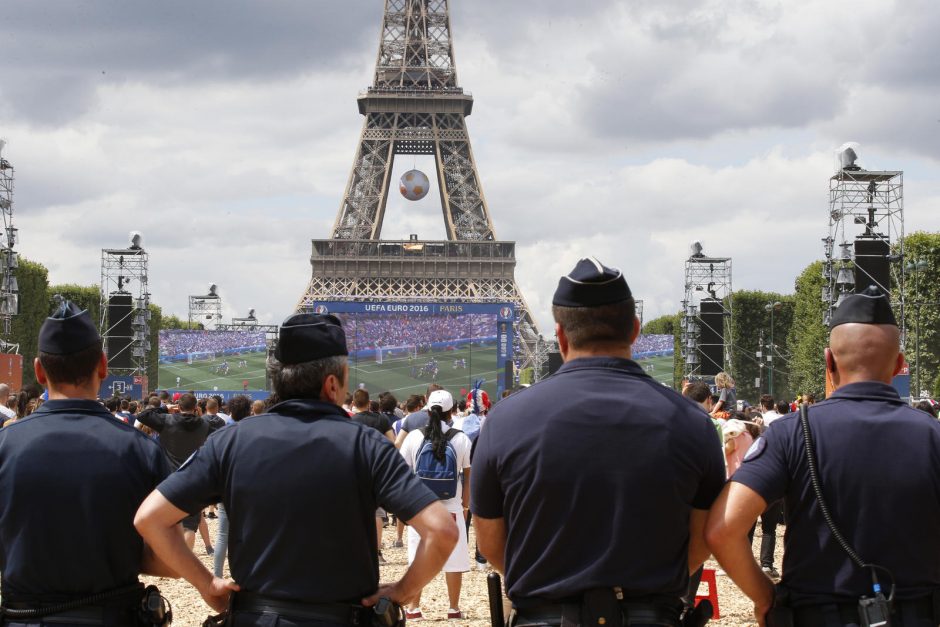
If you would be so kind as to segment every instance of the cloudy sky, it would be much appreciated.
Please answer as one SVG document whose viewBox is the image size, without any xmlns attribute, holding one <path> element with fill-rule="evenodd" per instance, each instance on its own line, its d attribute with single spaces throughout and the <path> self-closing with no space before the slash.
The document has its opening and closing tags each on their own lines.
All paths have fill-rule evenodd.
<svg viewBox="0 0 940 627">
<path fill-rule="evenodd" d="M 645 301 L 647 319 L 678 309 L 689 240 L 701 239 L 708 254 L 733 257 L 735 288 L 791 291 L 795 274 L 821 254 L 820 238 L 827 233 L 828 178 L 834 170 L 833 150 L 845 141 L 858 141 L 864 168 L 904 170 L 907 230 L 940 230 L 940 5 L 934 0 L 619 0 L 511 2 L 493 0 L 451 0 L 459 80 L 477 101 L 467 124 L 498 237 L 518 242 L 517 280 L 544 328 L 556 279 L 587 253 L 623 268 L 637 297 Z M 3 154 L 16 168 L 15 216 L 23 255 L 48 266 L 52 282 L 98 283 L 101 247 L 124 247 L 133 228 L 145 233 L 154 302 L 185 317 L 188 297 L 217 282 L 229 317 L 254 308 L 266 322 L 281 320 L 297 304 L 309 279 L 310 238 L 329 238 L 362 127 L 354 98 L 371 80 L 383 6 L 381 0 L 187 1 L 41 0 L 6 3 L 0 25 L 0 136 L 10 141 Z M 444 237 L 443 223 L 435 193 L 419 204 L 392 196 L 383 236 Z M 432 173 L 434 165 L 423 158 L 399 157 L 396 173 L 415 166 Z"/>
</svg>

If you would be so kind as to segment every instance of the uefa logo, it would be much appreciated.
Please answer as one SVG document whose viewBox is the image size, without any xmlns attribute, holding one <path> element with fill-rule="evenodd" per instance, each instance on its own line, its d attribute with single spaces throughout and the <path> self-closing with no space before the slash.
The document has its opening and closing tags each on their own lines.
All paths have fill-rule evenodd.
<svg viewBox="0 0 940 627">
<path fill-rule="evenodd" d="M 499 312 L 499 317 L 506 319 L 512 318 L 512 309 L 509 307 L 502 307 Z"/>
<path fill-rule="evenodd" d="M 322 305 L 317 305 L 315 308 L 315 313 L 320 315 L 324 315 L 328 313 L 328 308 L 324 305 L 320 304 Z"/>
</svg>

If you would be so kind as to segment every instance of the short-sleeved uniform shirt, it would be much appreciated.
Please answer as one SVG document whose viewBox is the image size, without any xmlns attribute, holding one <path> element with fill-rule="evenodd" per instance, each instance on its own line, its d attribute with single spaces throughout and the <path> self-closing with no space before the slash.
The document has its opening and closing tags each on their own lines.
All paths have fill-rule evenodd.
<svg viewBox="0 0 940 627">
<path fill-rule="evenodd" d="M 417 464 L 417 457 L 425 441 L 425 434 L 423 430 L 416 430 L 408 434 L 402 444 L 400 452 L 408 467 L 413 471 Z M 452 437 L 449 443 L 453 446 L 456 458 L 458 473 L 462 473 L 465 469 L 470 468 L 470 462 L 472 443 L 470 439 L 465 433 L 461 432 Z M 451 513 L 463 513 L 462 499 L 463 491 L 463 481 L 459 479 L 455 497 L 441 501 Z M 442 430 L 445 434 L 453 427 L 443 424 Z"/>
<path fill-rule="evenodd" d="M 823 493 L 836 525 L 863 560 L 887 567 L 894 574 L 899 599 L 919 597 L 940 586 L 940 421 L 905 405 L 893 387 L 876 381 L 843 385 L 828 399 L 809 408 L 809 419 L 816 451 Z M 849 600 L 871 594 L 871 574 L 856 567 L 832 536 L 820 512 L 808 472 L 799 412 L 777 418 L 750 450 L 732 480 L 752 488 L 769 503 L 785 498 L 787 521 L 782 584 L 792 593 L 794 606 Z"/>
<path fill-rule="evenodd" d="M 722 448 L 716 445 L 713 423 L 698 405 L 654 381 L 632 360 L 601 356 L 568 361 L 552 377 L 496 403 L 477 439 L 472 468 L 471 509 L 475 518 L 505 518 L 507 528 L 506 579 L 509 596 L 517 606 L 578 598 L 587 589 L 620 585 L 628 596 L 666 595 L 680 598 L 688 586 L 689 519 L 692 508 L 708 509 L 723 487 L 725 476 Z"/>
<path fill-rule="evenodd" d="M 393 444 L 374 430 L 350 420 L 339 406 L 312 400 L 292 400 L 274 405 L 267 414 L 245 418 L 234 426 L 215 432 L 187 463 L 157 488 L 178 509 L 193 513 L 212 503 L 222 502 L 229 516 L 229 554 L 232 576 L 243 590 L 282 599 L 314 603 L 355 602 L 377 590 L 379 574 L 375 528 L 375 510 L 380 506 L 407 520 L 438 499 L 410 471 Z"/>
<path fill-rule="evenodd" d="M 140 572 L 143 542 L 132 524 L 136 511 L 145 498 L 173 469 L 159 445 L 136 429 L 116 419 L 99 403 L 88 400 L 50 400 L 29 416 L 0 430 L 0 566 L 3 600 L 25 603 L 66 601 L 134 584 Z"/>
</svg>

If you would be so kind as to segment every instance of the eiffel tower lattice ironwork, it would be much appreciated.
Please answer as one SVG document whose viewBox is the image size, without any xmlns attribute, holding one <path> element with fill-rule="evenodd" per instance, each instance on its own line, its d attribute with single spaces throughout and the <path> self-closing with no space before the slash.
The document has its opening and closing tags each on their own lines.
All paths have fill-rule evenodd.
<svg viewBox="0 0 940 627">
<path fill-rule="evenodd" d="M 515 308 L 514 352 L 521 368 L 532 367 L 540 374 L 543 351 L 538 351 L 538 328 L 514 279 L 516 243 L 497 240 L 471 148 L 465 117 L 472 112 L 473 96 L 458 86 L 452 39 L 448 0 L 386 0 L 380 45 L 373 85 L 358 96 L 358 109 L 365 119 L 355 160 L 330 240 L 313 240 L 312 278 L 297 310 L 309 310 L 319 302 L 390 300 L 406 302 L 511 302 Z M 390 190 L 395 155 L 434 155 L 447 241 L 381 241 L 381 229 Z"/>
</svg>

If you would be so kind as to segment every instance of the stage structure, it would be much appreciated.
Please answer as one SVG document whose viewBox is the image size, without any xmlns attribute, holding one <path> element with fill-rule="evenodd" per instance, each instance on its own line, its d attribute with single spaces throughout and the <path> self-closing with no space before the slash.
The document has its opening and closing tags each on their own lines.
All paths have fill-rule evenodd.
<svg viewBox="0 0 940 627">
<path fill-rule="evenodd" d="M 13 249 L 17 241 L 17 230 L 13 224 L 14 167 L 2 155 L 6 142 L 0 138 L 0 211 L 3 221 L 3 232 L 0 236 L 0 353 L 18 353 L 19 345 L 9 343 L 13 317 L 19 313 L 18 298 L 18 284 L 16 276 L 18 265 L 18 253 Z"/>
<path fill-rule="evenodd" d="M 729 371 L 732 366 L 731 334 L 732 322 L 732 269 L 731 258 L 710 257 L 704 254 L 700 242 L 693 242 L 692 253 L 685 263 L 685 296 L 682 302 L 683 316 L 681 323 L 681 354 L 684 359 L 683 379 L 710 379 L 722 371 Z"/>
<path fill-rule="evenodd" d="M 297 310 L 312 311 L 319 303 L 333 301 L 360 301 L 512 303 L 514 308 L 514 352 L 517 368 L 533 367 L 539 374 L 538 329 L 514 277 L 515 242 L 498 241 L 471 148 L 465 117 L 471 114 L 474 98 L 457 84 L 448 0 L 386 0 L 380 45 L 373 85 L 358 97 L 358 107 L 365 120 L 347 187 L 329 240 L 313 240 L 312 278 Z M 424 241 L 413 235 L 406 241 L 382 241 L 381 231 L 396 155 L 434 155 L 447 241 Z"/>
<path fill-rule="evenodd" d="M 203 324 L 204 328 L 218 328 L 222 319 L 222 302 L 220 297 L 217 293 L 217 286 L 211 283 L 207 295 L 191 295 L 189 298 L 189 312 L 188 323 L 190 329 L 195 328 L 195 324 Z"/>
<path fill-rule="evenodd" d="M 641 328 L 641 330 L 644 322 L 643 312 L 644 310 L 644 300 L 635 300 L 635 316 L 639 319 Z"/>
<path fill-rule="evenodd" d="M 898 312 L 902 341 L 906 338 L 903 293 L 903 262 L 904 255 L 903 171 L 868 171 L 856 164 L 857 154 L 854 148 L 848 144 L 839 151 L 839 169 L 830 179 L 828 234 L 823 240 L 825 258 L 823 272 L 826 283 L 822 290 L 821 298 L 827 305 L 823 322 L 828 325 L 833 312 L 845 297 L 874 285 L 887 294 Z"/>
<path fill-rule="evenodd" d="M 150 322 L 148 278 L 148 254 L 140 245 L 140 234 L 132 235 L 131 247 L 124 249 L 102 249 L 101 265 L 100 314 L 99 332 L 102 336 L 109 363 L 109 374 L 115 376 L 146 376 L 150 347 Z"/>
<path fill-rule="evenodd" d="M 263 331 L 266 335 L 266 343 L 270 351 L 276 346 L 279 335 L 279 325 L 260 324 L 255 315 L 255 309 L 250 309 L 247 316 L 242 318 L 232 318 L 231 324 L 218 324 L 215 328 L 219 331 Z"/>
</svg>

